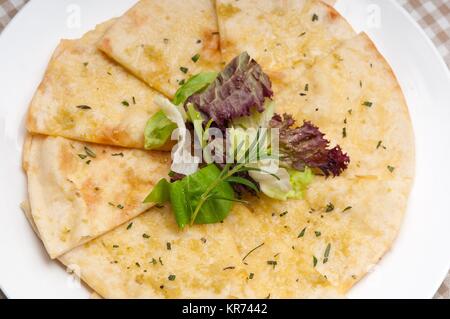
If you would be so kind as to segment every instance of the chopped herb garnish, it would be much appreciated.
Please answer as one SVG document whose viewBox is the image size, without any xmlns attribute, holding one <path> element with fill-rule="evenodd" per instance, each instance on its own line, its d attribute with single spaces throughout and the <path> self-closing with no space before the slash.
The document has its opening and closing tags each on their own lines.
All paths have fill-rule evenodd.
<svg viewBox="0 0 450 319">
<path fill-rule="evenodd" d="M 365 103 L 364 101 L 362 105 L 369 107 L 372 107 L 373 103 L 369 101 L 365 101 Z"/>
<path fill-rule="evenodd" d="M 88 66 L 89 62 L 84 62 L 83 64 L 86 68 Z"/>
<path fill-rule="evenodd" d="M 289 213 L 288 212 L 288 211 L 285 211 L 278 216 L 282 217 L 284 216 Z"/>
<path fill-rule="evenodd" d="M 352 109 L 349 109 L 348 112 L 351 116 L 352 113 Z"/>
<path fill-rule="evenodd" d="M 90 149 L 86 146 L 85 145 L 84 149 L 86 153 L 89 157 L 96 158 L 96 153 Z"/>
<path fill-rule="evenodd" d="M 304 236 L 306 231 L 306 227 L 304 228 L 303 228 L 301 232 L 299 234 L 297 238 L 305 237 Z"/>
<path fill-rule="evenodd" d="M 316 267 L 318 259 L 317 261 L 317 259 L 314 255 L 313 258 L 313 267 Z"/>
<path fill-rule="evenodd" d="M 134 264 L 138 267 L 140 267 L 140 264 L 137 262 Z"/>
<path fill-rule="evenodd" d="M 203 244 L 205 244 L 207 241 L 207 239 L 202 237 L 201 239 L 200 239 Z"/>
<path fill-rule="evenodd" d="M 303 33 L 299 34 L 299 37 L 301 37 L 305 35 L 307 33 L 305 32 L 301 32 Z"/>
<path fill-rule="evenodd" d="M 133 223 L 132 221 L 127 227 L 126 229 L 128 230 L 132 227 Z"/>
<path fill-rule="evenodd" d="M 122 209 L 124 208 L 124 206 L 120 204 L 119 205 L 118 203 L 117 208 Z"/>
<path fill-rule="evenodd" d="M 382 145 L 382 141 L 380 140 L 377 145 L 376 148 L 377 149 L 379 149 Z"/>
<path fill-rule="evenodd" d="M 257 249 L 263 246 L 264 244 L 264 242 L 262 243 L 248 252 L 244 257 L 242 260 L 243 261 L 252 253 Z"/>
<path fill-rule="evenodd" d="M 273 266 L 273 268 L 274 270 L 277 264 L 277 261 L 271 260 L 267 261 L 267 264 Z"/>
<path fill-rule="evenodd" d="M 134 96 L 133 95 L 132 100 L 133 104 L 136 104 L 136 100 Z"/>
<path fill-rule="evenodd" d="M 176 279 L 176 275 L 171 274 L 171 275 L 168 276 L 168 280 L 170 281 L 174 281 Z"/>
<path fill-rule="evenodd" d="M 345 126 L 342 131 L 342 135 L 344 139 L 345 138 L 347 137 L 347 133 L 346 128 Z"/>
<path fill-rule="evenodd" d="M 230 266 L 223 268 L 223 270 L 231 270 L 235 269 L 235 266 Z"/>
<path fill-rule="evenodd" d="M 179 81 L 179 85 L 181 86 L 185 84 L 186 83 L 185 79 L 183 79 Z"/>
<path fill-rule="evenodd" d="M 250 280 L 254 278 L 254 273 L 250 273 L 248 278 L 250 279 Z"/>
<path fill-rule="evenodd" d="M 328 212 L 326 213 L 333 211 L 335 207 L 334 208 L 333 202 L 332 204 L 331 202 L 327 204 L 326 207 L 325 212 Z"/>
<path fill-rule="evenodd" d="M 313 21 L 318 21 L 319 19 L 318 15 L 314 13 L 312 17 L 312 21 L 315 22 Z"/>
<path fill-rule="evenodd" d="M 91 162 L 91 160 L 89 160 L 85 162 L 87 163 L 85 164 L 89 165 Z"/>
<path fill-rule="evenodd" d="M 154 266 L 155 265 L 157 264 L 157 260 L 154 258 L 153 257 L 151 262 Z"/>
<path fill-rule="evenodd" d="M 171 250 L 171 243 L 169 242 L 167 242 L 166 245 L 167 250 Z"/>
<path fill-rule="evenodd" d="M 361 79 L 359 82 L 360 87 L 362 88 L 363 85 Z"/>
<path fill-rule="evenodd" d="M 142 237 L 147 239 L 151 237 L 147 234 L 145 233 L 141 235 L 143 236 Z"/>
<path fill-rule="evenodd" d="M 119 245 L 113 245 L 113 248 L 119 248 Z"/>
<path fill-rule="evenodd" d="M 195 42 L 198 44 L 199 44 L 203 41 L 199 39 Z"/>
<path fill-rule="evenodd" d="M 84 159 L 88 156 L 83 154 L 82 154 L 78 154 L 78 156 L 82 159 Z"/>
<path fill-rule="evenodd" d="M 169 43 L 169 39 L 165 38 L 163 40 L 164 44 L 168 44 Z"/>
<path fill-rule="evenodd" d="M 112 156 L 117 156 L 124 157 L 124 155 L 121 151 L 121 153 L 114 153 L 110 155 Z"/>
<path fill-rule="evenodd" d="M 309 91 L 309 84 L 307 84 L 309 83 L 305 84 L 304 91 Z"/>
<path fill-rule="evenodd" d="M 83 110 L 87 110 L 92 109 L 90 106 L 86 105 L 79 105 L 75 107 Z"/>
<path fill-rule="evenodd" d="M 130 105 L 128 101 L 125 100 L 121 102 L 121 104 L 127 107 L 129 107 L 129 105 Z"/>
<path fill-rule="evenodd" d="M 163 263 L 161 257 L 158 258 L 160 264 L 163 266 Z"/>
<path fill-rule="evenodd" d="M 329 242 L 328 244 L 325 251 L 324 256 L 323 263 L 324 265 L 327 261 L 328 263 L 328 259 L 330 252 L 331 248 L 331 244 Z"/>
<path fill-rule="evenodd" d="M 195 64 L 200 58 L 200 53 L 199 55 L 198 53 L 194 55 L 191 59 Z"/>
<path fill-rule="evenodd" d="M 393 173 L 395 169 L 395 167 L 388 165 L 387 168 L 391 173 Z"/>
<path fill-rule="evenodd" d="M 352 206 L 348 206 L 341 212 L 345 212 L 352 209 Z"/>
<path fill-rule="evenodd" d="M 187 73 L 189 69 L 185 67 L 180 67 L 180 71 L 186 74 Z"/>
<path fill-rule="evenodd" d="M 303 93 L 298 94 L 301 96 L 306 96 L 308 94 L 301 92 Z"/>
<path fill-rule="evenodd" d="M 316 231 L 314 232 L 316 236 L 316 237 L 320 237 L 321 236 L 321 232 L 320 231 Z"/>
<path fill-rule="evenodd" d="M 109 205 L 113 207 L 116 207 L 116 205 L 111 202 L 108 202 L 108 206 Z"/>
</svg>

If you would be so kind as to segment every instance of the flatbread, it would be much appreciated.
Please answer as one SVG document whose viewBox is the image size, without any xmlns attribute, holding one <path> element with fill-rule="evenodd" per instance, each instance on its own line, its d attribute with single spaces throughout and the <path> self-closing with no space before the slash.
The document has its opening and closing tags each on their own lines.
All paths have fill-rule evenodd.
<svg viewBox="0 0 450 319">
<path fill-rule="evenodd" d="M 292 85 L 279 86 L 275 95 L 276 108 L 295 115 L 297 121 L 310 120 L 326 132 L 333 145 L 337 143 L 351 156 L 351 166 L 339 177 L 326 179 L 317 175 L 306 192 L 304 200 L 282 202 L 263 197 L 259 199 L 250 198 L 251 219 L 245 214 L 234 214 L 225 221 L 234 231 L 237 244 L 242 254 L 263 243 L 247 260 L 247 271 L 256 274 L 250 284 L 258 299 L 270 295 L 276 298 L 339 296 L 343 294 L 375 266 L 392 245 L 400 228 L 414 176 L 414 137 L 408 110 L 400 87 L 390 67 L 367 36 L 361 35 L 345 41 L 334 51 L 307 70 Z M 271 269 L 265 264 L 269 260 L 276 261 L 276 266 Z M 372 105 L 365 105 L 365 101 L 370 101 Z M 330 244 L 327 259 L 325 253 Z"/>
<path fill-rule="evenodd" d="M 197 225 L 184 231 L 179 230 L 169 206 L 165 208 L 154 208 L 131 221 L 99 238 L 71 251 L 59 258 L 66 265 L 77 265 L 83 280 L 92 288 L 103 297 L 108 298 L 229 298 L 243 297 L 243 284 L 247 275 L 241 265 L 239 256 L 231 233 L 223 224 Z"/>
<path fill-rule="evenodd" d="M 413 178 L 415 169 L 414 152 L 414 135 L 408 109 L 400 87 L 392 70 L 370 39 L 363 33 L 354 38 L 347 40 L 331 54 L 317 62 L 315 66 L 303 73 L 288 85 L 278 87 L 275 96 L 278 111 L 294 114 L 298 121 L 308 120 L 318 126 L 334 144 L 338 144 L 349 154 L 351 161 L 349 168 L 344 172 L 343 176 L 388 179 L 395 177 Z"/>
<path fill-rule="evenodd" d="M 108 58 L 96 48 L 97 43 L 106 30 L 113 24 L 112 20 L 100 25 L 93 31 L 87 33 L 81 39 L 71 40 L 62 40 L 52 57 L 44 77 L 30 105 L 27 121 L 27 128 L 30 132 L 56 136 L 60 136 L 82 141 L 138 148 L 144 148 L 144 130 L 146 121 L 159 109 L 153 102 L 157 93 Z"/>
<path fill-rule="evenodd" d="M 82 143 L 59 137 L 35 136 L 28 138 L 24 152 L 24 165 L 28 179 L 28 190 L 33 218 L 42 240 L 51 258 L 56 258 L 65 252 L 102 234 L 133 218 L 151 207 L 150 203 L 143 205 L 142 201 L 155 184 L 169 172 L 170 154 L 155 152 L 150 153 L 144 151 Z"/>
<path fill-rule="evenodd" d="M 330 52 L 343 40 L 353 37 L 355 33 L 349 24 L 340 15 L 336 10 L 320 1 L 308 0 L 280 0 L 272 1 L 242 0 L 238 1 L 230 0 L 216 0 L 221 42 L 221 48 L 223 59 L 228 61 L 245 50 L 262 66 L 264 71 L 268 73 L 273 82 L 282 81 L 290 83 L 289 70 L 293 68 L 302 69 L 312 66 L 316 60 Z"/>
<path fill-rule="evenodd" d="M 153 0 L 141 0 L 118 20 L 108 31 L 100 42 L 99 47 L 104 52 L 151 86 L 169 97 L 173 96 L 179 86 L 180 81 L 188 78 L 192 75 L 204 70 L 219 70 L 221 61 L 219 47 L 219 38 L 216 15 L 214 9 L 213 0 L 186 0 L 182 1 L 174 0 L 157 1 Z M 198 61 L 194 62 L 192 57 L 199 55 Z"/>
</svg>

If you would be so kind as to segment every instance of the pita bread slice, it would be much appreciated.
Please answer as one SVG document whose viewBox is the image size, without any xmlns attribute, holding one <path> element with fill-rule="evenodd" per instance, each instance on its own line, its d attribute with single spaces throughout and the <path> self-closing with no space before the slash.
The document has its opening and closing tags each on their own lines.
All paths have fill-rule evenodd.
<svg viewBox="0 0 450 319">
<path fill-rule="evenodd" d="M 233 298 L 242 296 L 243 284 L 247 275 L 241 266 L 239 256 L 231 233 L 224 224 L 197 225 L 184 231 L 178 229 L 170 208 L 154 208 L 112 231 L 96 239 L 65 254 L 59 258 L 65 265 L 77 265 L 82 279 L 99 294 L 105 298 Z"/>
<path fill-rule="evenodd" d="M 87 33 L 81 39 L 71 40 L 62 40 L 52 57 L 44 77 L 31 103 L 27 120 L 27 128 L 30 132 L 56 136 L 60 136 L 82 141 L 138 148 L 144 148 L 144 129 L 147 121 L 158 109 L 153 103 L 156 93 L 151 89 L 108 58 L 96 48 L 97 43 L 106 30 L 112 25 L 113 21 L 109 21 L 100 25 L 93 31 Z"/>
<path fill-rule="evenodd" d="M 392 245 L 399 231 L 406 207 L 412 180 L 399 178 L 390 180 L 357 178 L 353 179 L 342 177 L 326 180 L 318 176 L 306 193 L 304 200 L 276 201 L 265 197 L 251 202 L 251 217 L 244 211 L 230 215 L 224 222 L 233 230 L 242 257 L 263 242 L 264 245 L 256 249 L 245 259 L 247 272 L 254 273 L 252 280 L 248 282 L 248 292 L 253 293 L 252 297 L 263 298 L 270 294 L 271 298 L 318 298 L 341 297 L 360 279 L 375 266 Z"/>
<path fill-rule="evenodd" d="M 314 64 L 317 59 L 329 53 L 343 40 L 353 37 L 355 33 L 351 27 L 337 11 L 323 2 L 310 0 L 282 0 L 270 1 L 242 0 L 238 1 L 230 0 L 216 0 L 221 42 L 221 48 L 223 59 L 227 61 L 244 51 L 248 52 L 263 68 L 270 76 L 273 82 L 282 81 L 290 82 L 284 71 L 294 68 L 306 68 Z"/>
<path fill-rule="evenodd" d="M 338 48 L 288 85 L 278 86 L 275 95 L 278 112 L 295 114 L 298 121 L 308 120 L 318 126 L 334 144 L 338 144 L 349 154 L 351 161 L 349 168 L 344 172 L 345 176 L 388 179 L 398 176 L 413 179 L 415 167 L 414 154 L 414 135 L 408 109 L 400 87 L 392 70 L 370 39 L 365 34 L 361 34 L 346 41 Z"/>
<path fill-rule="evenodd" d="M 40 136 L 36 135 L 27 140 L 24 155 L 24 165 L 28 179 L 28 191 L 33 218 L 42 240 L 51 258 L 55 258 L 71 249 L 84 243 L 114 228 L 147 210 L 151 205 L 141 203 L 149 191 L 169 170 L 170 154 L 96 145 L 78 142 L 59 137 Z"/>
<path fill-rule="evenodd" d="M 170 97 L 174 95 L 181 81 L 203 70 L 209 70 L 220 69 L 219 37 L 216 16 L 212 0 L 187 0 L 183 1 L 173 0 L 158 1 L 152 0 L 141 0 L 118 20 L 108 31 L 100 42 L 99 48 L 152 87 Z"/>
</svg>

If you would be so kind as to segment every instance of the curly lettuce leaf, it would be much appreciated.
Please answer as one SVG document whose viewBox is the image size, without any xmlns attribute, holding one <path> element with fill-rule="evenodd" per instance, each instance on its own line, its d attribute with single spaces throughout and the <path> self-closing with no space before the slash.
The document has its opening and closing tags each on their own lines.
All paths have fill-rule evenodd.
<svg viewBox="0 0 450 319">
<path fill-rule="evenodd" d="M 187 101 L 192 103 L 202 112 L 215 122 L 219 127 L 225 128 L 229 120 L 244 116 L 250 116 L 252 108 L 256 108 L 259 112 L 264 112 L 264 105 L 266 98 L 271 98 L 273 95 L 270 78 L 263 72 L 261 68 L 255 60 L 251 59 L 248 53 L 244 52 L 232 60 L 210 85 L 203 91 L 192 95 Z"/>
<path fill-rule="evenodd" d="M 339 176 L 348 166 L 350 159 L 348 155 L 343 153 L 339 145 L 331 149 L 329 147 L 329 141 L 324 138 L 324 134 L 315 126 L 310 122 L 305 121 L 301 127 L 293 127 L 295 122 L 291 115 L 285 113 L 282 117 L 276 113 L 270 122 L 270 127 L 279 129 L 279 146 L 282 163 L 302 172 L 306 166 L 316 170 L 320 170 L 325 176 Z"/>
</svg>

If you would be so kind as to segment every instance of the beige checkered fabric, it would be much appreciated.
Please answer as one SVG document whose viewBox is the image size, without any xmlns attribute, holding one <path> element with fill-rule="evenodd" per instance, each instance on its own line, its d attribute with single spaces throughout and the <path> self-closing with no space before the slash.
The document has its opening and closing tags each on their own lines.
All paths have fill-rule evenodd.
<svg viewBox="0 0 450 319">
<path fill-rule="evenodd" d="M 425 31 L 428 37 L 432 39 L 448 66 L 450 67 L 450 0 L 397 0 L 412 16 L 421 26 Z"/>
<path fill-rule="evenodd" d="M 403 6 L 422 27 L 426 33 L 433 41 L 449 67 L 450 67 L 450 0 L 396 0 Z M 14 16 L 29 0 L 0 0 L 0 33 L 6 26 Z M 450 271 L 445 280 L 434 297 L 440 299 L 450 299 Z M 0 299 L 4 296 L 0 290 L 0 292 Z"/>
</svg>

